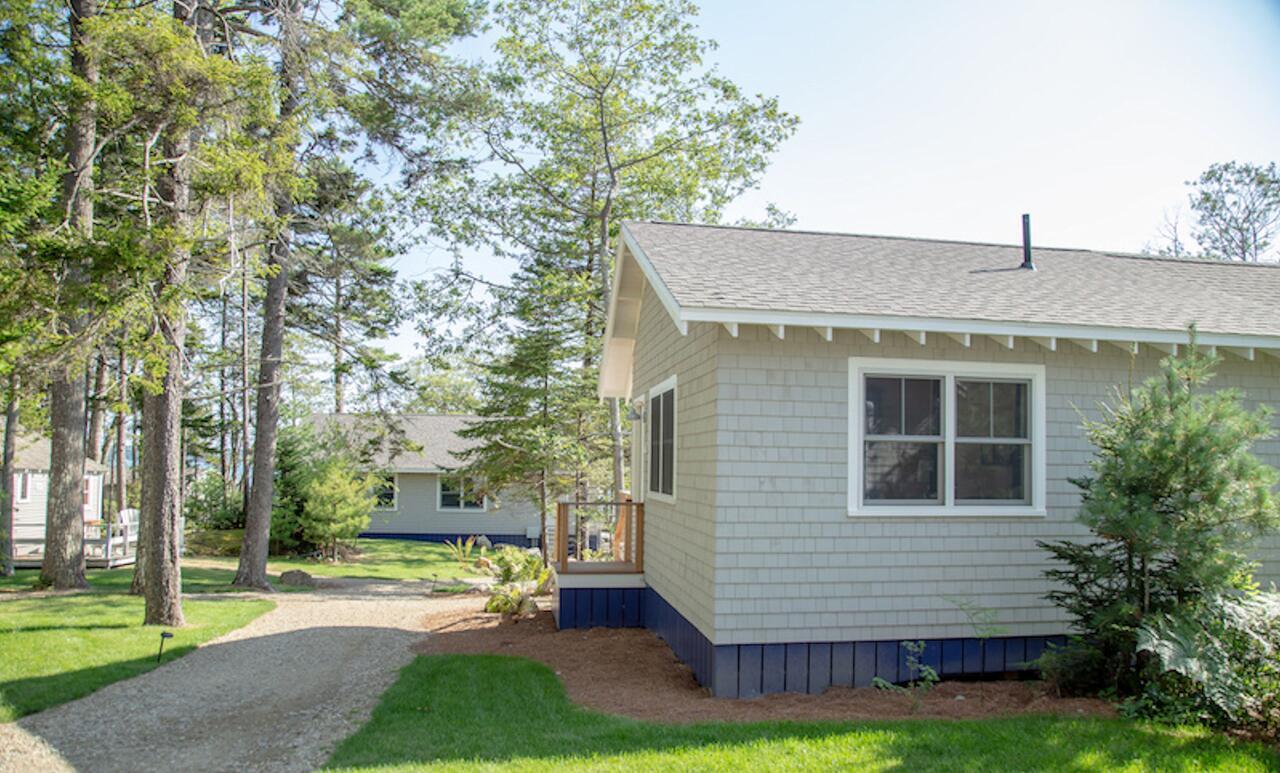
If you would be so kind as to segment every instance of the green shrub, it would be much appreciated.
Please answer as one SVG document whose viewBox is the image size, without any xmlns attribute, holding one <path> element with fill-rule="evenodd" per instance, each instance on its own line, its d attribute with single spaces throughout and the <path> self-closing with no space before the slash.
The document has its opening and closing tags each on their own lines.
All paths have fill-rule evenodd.
<svg viewBox="0 0 1280 773">
<path fill-rule="evenodd" d="M 274 477 L 273 502 L 270 535 L 271 553 L 278 554 L 297 552 L 309 552 L 316 547 L 306 539 L 303 526 L 306 489 L 316 462 L 322 455 L 321 447 L 310 427 L 303 425 L 282 428 L 277 442 Z"/>
<path fill-rule="evenodd" d="M 318 465 L 305 486 L 302 525 L 303 536 L 335 560 L 338 556 L 337 548 L 340 543 L 352 540 L 368 527 L 375 503 L 374 487 L 376 482 L 373 476 L 358 473 L 349 461 L 340 457 L 330 457 Z"/>
<path fill-rule="evenodd" d="M 502 614 L 511 617 L 531 617 L 537 614 L 538 608 L 533 596 L 532 589 L 528 583 L 512 583 L 495 586 L 485 606 L 485 612 Z"/>
<path fill-rule="evenodd" d="M 207 530 L 220 530 L 243 529 L 245 522 L 242 493 L 236 483 L 225 481 L 217 472 L 208 472 L 199 476 L 188 488 L 184 505 L 184 515 L 189 527 Z"/>
<path fill-rule="evenodd" d="M 1201 604 L 1186 611 L 1154 616 L 1145 621 L 1138 635 L 1138 652 L 1150 653 L 1163 673 L 1147 687 L 1137 711 L 1163 718 L 1193 714 L 1199 719 L 1218 726 L 1242 727 L 1273 736 L 1280 734 L 1280 595 L 1260 593 L 1222 593 L 1203 600 Z"/>
<path fill-rule="evenodd" d="M 500 548 L 491 560 L 493 572 L 500 583 L 505 584 L 514 582 L 537 581 L 541 578 L 543 567 L 541 556 L 537 553 L 528 551 L 511 545 L 505 545 Z"/>
<path fill-rule="evenodd" d="M 1186 353 L 1164 360 L 1162 375 L 1118 396 L 1103 421 L 1085 423 L 1087 434 L 1096 449 L 1088 476 L 1073 481 L 1084 493 L 1079 520 L 1092 532 L 1089 540 L 1038 543 L 1064 566 L 1045 572 L 1055 585 L 1048 597 L 1068 612 L 1080 634 L 1067 649 L 1049 655 L 1039 665 L 1066 692 L 1109 690 L 1120 696 L 1140 695 L 1153 674 L 1147 667 L 1152 656 L 1138 653 L 1139 632 L 1145 621 L 1196 613 L 1207 598 L 1245 585 L 1252 566 L 1245 553 L 1256 536 L 1274 531 L 1280 523 L 1273 493 L 1278 473 L 1251 454 L 1253 444 L 1272 435 L 1269 409 L 1246 410 L 1236 390 L 1206 391 L 1217 360 L 1198 351 L 1193 333 Z"/>
<path fill-rule="evenodd" d="M 453 542 L 445 539 L 444 543 L 449 550 L 451 556 L 454 560 L 468 565 L 472 563 L 471 557 L 477 542 L 477 536 L 473 535 L 464 540 L 460 536 Z M 482 554 L 484 550 L 482 547 Z"/>
</svg>

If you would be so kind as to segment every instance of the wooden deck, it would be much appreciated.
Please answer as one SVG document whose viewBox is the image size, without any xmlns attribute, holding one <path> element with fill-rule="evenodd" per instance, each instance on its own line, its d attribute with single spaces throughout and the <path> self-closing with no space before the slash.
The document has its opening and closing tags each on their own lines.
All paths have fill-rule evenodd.
<svg viewBox="0 0 1280 773">
<path fill-rule="evenodd" d="M 86 522 L 84 543 L 87 568 L 113 568 L 135 564 L 137 555 L 137 529 L 134 523 L 125 521 L 106 524 L 99 522 Z M 18 568 L 40 568 L 44 555 L 44 538 L 13 539 L 13 565 Z"/>
</svg>

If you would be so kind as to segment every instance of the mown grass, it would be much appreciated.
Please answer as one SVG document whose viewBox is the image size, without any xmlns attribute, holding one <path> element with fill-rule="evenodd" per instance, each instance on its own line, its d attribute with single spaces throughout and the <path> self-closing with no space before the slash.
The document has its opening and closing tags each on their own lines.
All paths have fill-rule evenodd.
<svg viewBox="0 0 1280 773">
<path fill-rule="evenodd" d="M 247 590 L 230 585 L 235 575 L 233 562 L 230 568 L 182 566 L 183 593 L 232 593 Z M 134 566 L 111 569 L 90 569 L 86 571 L 86 578 L 92 591 L 107 593 L 128 593 L 134 572 Z M 10 577 L 0 577 L 0 596 L 6 593 L 17 593 L 34 590 L 39 576 L 39 569 L 19 569 Z M 307 591 L 311 589 L 277 585 L 278 590 L 289 592 Z"/>
<path fill-rule="evenodd" d="M 14 596 L 0 600 L 0 722 L 6 722 L 86 695 L 106 685 L 157 668 L 156 657 L 162 629 L 171 631 L 175 636 L 165 643 L 164 662 L 182 656 L 204 642 L 242 626 L 274 607 L 271 601 L 228 598 L 187 599 L 183 602 L 187 626 L 173 630 L 143 625 L 143 599 L 110 591 L 66 595 Z M 128 580 L 115 575 L 109 578 L 95 577 L 98 587 L 122 583 L 127 590 Z M 127 721 L 128 707 L 122 707 L 123 715 L 103 721 Z M 188 583 L 199 581 L 186 577 Z"/>
<path fill-rule="evenodd" d="M 599 714 L 573 706 L 553 673 L 540 663 L 503 656 L 421 656 L 403 670 L 397 682 L 385 693 L 367 725 L 336 748 L 327 767 L 342 770 L 410 771 L 415 770 L 681 770 L 742 771 L 763 769 L 812 770 L 985 770 L 1261 771 L 1278 769 L 1280 757 L 1263 746 L 1238 742 L 1198 728 L 1175 728 L 1115 719 L 1034 716 L 966 721 L 708 723 L 685 726 L 648 723 Z"/>
<path fill-rule="evenodd" d="M 287 557 L 274 557 L 269 560 L 268 570 L 275 575 L 291 569 L 299 569 L 320 577 L 389 580 L 451 580 L 478 576 L 478 571 L 453 559 L 447 547 L 443 544 L 408 540 L 376 539 L 361 539 L 356 542 L 359 554 L 347 560 L 336 562 L 305 558 Z M 234 567 L 237 559 L 230 557 L 205 557 L 198 560 L 204 565 Z M 478 548 L 472 558 L 480 556 Z"/>
</svg>

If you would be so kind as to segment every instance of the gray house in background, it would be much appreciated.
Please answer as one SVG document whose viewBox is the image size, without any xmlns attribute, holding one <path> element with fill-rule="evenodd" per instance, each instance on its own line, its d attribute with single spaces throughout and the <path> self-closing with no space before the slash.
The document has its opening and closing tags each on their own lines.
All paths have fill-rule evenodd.
<svg viewBox="0 0 1280 773">
<path fill-rule="evenodd" d="M 330 414 L 312 417 L 317 427 L 335 429 L 357 444 L 381 437 L 372 463 L 386 478 L 378 493 L 378 503 L 367 531 L 360 536 L 442 541 L 483 534 L 495 544 L 537 545 L 541 528 L 538 510 L 525 498 L 515 494 L 484 498 L 473 491 L 471 482 L 450 472 L 464 463 L 457 455 L 472 443 L 456 434 L 475 416 L 406 414 L 394 416 L 390 433 L 385 420 L 353 414 Z"/>
<path fill-rule="evenodd" d="M 1223 355 L 1217 384 L 1240 389 L 1250 404 L 1280 404 L 1280 268 L 1011 245 L 635 222 L 623 226 L 601 374 L 601 396 L 625 398 L 632 404 L 634 498 L 642 504 L 642 567 L 626 576 L 567 561 L 557 608 L 561 627 L 640 624 L 656 630 L 717 696 L 741 696 L 905 679 L 903 640 L 925 640 L 925 659 L 944 675 L 1022 670 L 1046 645 L 1068 633 L 1068 619 L 1046 600 L 1048 559 L 1036 542 L 1085 535 L 1075 519 L 1081 497 L 1069 479 L 1085 473 L 1092 451 L 1080 425 L 1119 389 L 1155 373 L 1161 359 L 1187 342 L 1187 325 L 1197 323 L 1201 343 Z M 982 643 L 960 606 L 990 608 L 1008 634 Z M 1280 580 L 1280 543 L 1260 546 L 1261 581 Z M 1256 449 L 1267 461 L 1280 465 L 1280 441 Z"/>
<path fill-rule="evenodd" d="M 12 484 L 14 495 L 12 559 L 17 567 L 38 567 L 44 558 L 51 444 L 48 438 L 23 433 L 17 440 Z M 87 459 L 81 493 L 85 526 L 86 564 L 92 567 L 113 567 L 134 562 L 137 542 L 136 513 L 129 509 L 111 525 L 103 524 L 103 490 L 106 468 L 95 460 Z"/>
</svg>

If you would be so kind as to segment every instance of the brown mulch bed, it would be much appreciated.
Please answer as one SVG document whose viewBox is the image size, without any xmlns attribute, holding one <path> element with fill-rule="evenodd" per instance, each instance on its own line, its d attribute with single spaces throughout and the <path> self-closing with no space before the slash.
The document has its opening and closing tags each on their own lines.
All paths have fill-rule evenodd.
<svg viewBox="0 0 1280 773">
<path fill-rule="evenodd" d="M 1039 681 L 942 682 L 924 696 L 915 714 L 909 697 L 872 688 L 830 688 L 821 695 L 779 694 L 748 700 L 714 698 L 695 682 L 691 669 L 679 662 L 666 644 L 646 629 L 598 629 L 557 631 L 551 612 L 543 611 L 534 619 L 512 622 L 482 611 L 483 599 L 453 599 L 442 611 L 426 616 L 424 623 L 431 636 L 413 648 L 423 654 L 502 654 L 529 658 L 546 664 L 560 677 L 571 700 L 581 705 L 610 714 L 663 722 L 886 719 L 918 717 L 963 719 L 1026 714 L 1112 716 L 1115 710 L 1106 702 L 1090 699 L 1063 699 L 1052 696 Z"/>
</svg>

